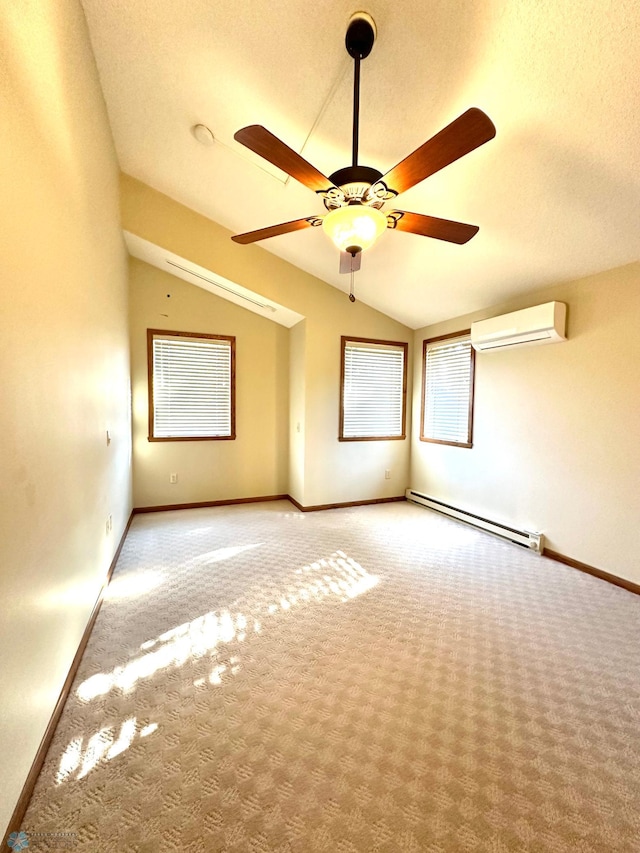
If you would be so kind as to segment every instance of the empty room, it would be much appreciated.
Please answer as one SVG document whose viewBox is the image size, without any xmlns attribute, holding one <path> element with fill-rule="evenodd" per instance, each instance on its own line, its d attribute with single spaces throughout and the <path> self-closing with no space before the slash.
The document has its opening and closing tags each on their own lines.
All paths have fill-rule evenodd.
<svg viewBox="0 0 640 853">
<path fill-rule="evenodd" d="M 0 541 L 0 823 L 6 850 L 268 853 L 405 853 L 636 853 L 640 848 L 640 129 L 638 121 L 639 5 L 506 0 L 351 4 L 213 0 L 0 0 L 0 247 L 3 271 Z"/>
</svg>

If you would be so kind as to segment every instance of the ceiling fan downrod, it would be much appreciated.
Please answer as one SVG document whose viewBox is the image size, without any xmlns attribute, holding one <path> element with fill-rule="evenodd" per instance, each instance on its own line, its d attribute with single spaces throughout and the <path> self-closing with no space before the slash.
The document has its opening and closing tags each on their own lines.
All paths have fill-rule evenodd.
<svg viewBox="0 0 640 853">
<path fill-rule="evenodd" d="M 361 60 L 367 57 L 370 53 L 376 38 L 376 27 L 372 17 L 365 12 L 357 12 L 350 18 L 345 38 L 345 43 L 347 51 L 354 60 L 353 120 L 352 129 L 352 167 L 358 167 L 359 118 L 360 92 L 360 66 Z"/>
<path fill-rule="evenodd" d="M 338 169 L 329 176 L 330 183 L 344 190 L 350 185 L 356 190 L 355 195 L 347 192 L 346 206 L 362 203 L 362 193 L 366 188 L 375 185 L 382 177 L 382 172 L 371 167 L 358 165 L 359 123 L 360 89 L 360 62 L 370 54 L 376 37 L 375 21 L 366 12 L 357 12 L 350 18 L 345 38 L 345 45 L 348 53 L 354 60 L 354 84 L 352 138 L 352 165 Z"/>
</svg>

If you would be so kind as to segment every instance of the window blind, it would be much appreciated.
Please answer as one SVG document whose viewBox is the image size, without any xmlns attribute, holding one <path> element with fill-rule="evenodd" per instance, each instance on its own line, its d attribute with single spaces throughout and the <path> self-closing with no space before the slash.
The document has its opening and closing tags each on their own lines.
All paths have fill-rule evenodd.
<svg viewBox="0 0 640 853">
<path fill-rule="evenodd" d="M 424 387 L 423 438 L 438 441 L 457 444 L 471 445 L 471 405 L 473 358 L 469 337 L 437 341 L 426 343 L 424 365 Z"/>
<path fill-rule="evenodd" d="M 153 438 L 198 438 L 233 437 L 232 420 L 232 378 L 233 339 L 208 337 L 162 336 L 154 335 L 152 348 L 153 366 Z"/>
<path fill-rule="evenodd" d="M 405 347 L 396 345 L 367 343 L 346 340 L 343 346 L 343 399 L 342 438 L 383 438 L 404 437 Z"/>
</svg>

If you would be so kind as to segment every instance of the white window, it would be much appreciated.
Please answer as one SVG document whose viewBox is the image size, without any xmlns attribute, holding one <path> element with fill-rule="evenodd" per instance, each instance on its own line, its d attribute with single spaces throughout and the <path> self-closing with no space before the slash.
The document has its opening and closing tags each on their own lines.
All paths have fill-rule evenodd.
<svg viewBox="0 0 640 853">
<path fill-rule="evenodd" d="M 408 344 L 401 342 L 394 342 L 357 338 L 342 337 L 340 429 L 339 440 L 380 440 L 405 438 L 406 402 L 406 362 Z"/>
<path fill-rule="evenodd" d="M 149 440 L 190 440 L 235 439 L 235 337 L 155 330 L 148 330 L 149 388 Z"/>
<path fill-rule="evenodd" d="M 471 345 L 468 331 L 423 341 L 423 366 L 421 440 L 470 448 L 472 444 L 473 404 L 475 353 Z"/>
</svg>

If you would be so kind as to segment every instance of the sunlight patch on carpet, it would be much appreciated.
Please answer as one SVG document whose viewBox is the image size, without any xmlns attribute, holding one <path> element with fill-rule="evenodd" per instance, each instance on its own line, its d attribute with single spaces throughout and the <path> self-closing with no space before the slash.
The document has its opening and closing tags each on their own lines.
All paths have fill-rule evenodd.
<svg viewBox="0 0 640 853">
<path fill-rule="evenodd" d="M 109 600 L 130 598 L 146 594 L 161 585 L 164 581 L 162 574 L 155 571 L 148 571 L 129 574 L 118 577 L 111 581 L 105 592 L 104 599 Z"/>
<path fill-rule="evenodd" d="M 115 667 L 110 673 L 98 673 L 85 680 L 77 689 L 76 694 L 81 701 L 88 702 L 116 688 L 126 693 L 132 690 L 140 680 L 150 678 L 159 671 L 172 667 L 180 667 L 189 660 L 209 655 L 215 657 L 218 647 L 233 642 L 243 642 L 251 631 L 261 632 L 264 623 L 255 617 L 265 618 L 307 603 L 334 596 L 342 602 L 346 602 L 370 590 L 379 583 L 379 577 L 370 574 L 357 562 L 339 550 L 330 555 L 294 571 L 293 583 L 281 594 L 277 594 L 264 613 L 261 604 L 249 608 L 249 616 L 242 612 L 232 613 L 228 610 L 212 611 L 164 632 L 155 639 L 146 641 L 140 647 L 143 654 L 132 659 L 126 665 Z M 230 557 L 230 550 L 239 553 L 238 549 L 220 549 L 197 558 L 210 560 L 211 556 L 224 552 Z M 216 667 L 210 684 L 220 684 L 222 673 L 227 670 Z M 239 546 L 240 551 L 258 546 Z"/>
<path fill-rule="evenodd" d="M 202 554 L 192 560 L 189 564 L 194 566 L 209 565 L 231 558 L 246 551 L 259 547 L 264 543 L 251 544 L 221 548 Z"/>
<path fill-rule="evenodd" d="M 85 747 L 83 736 L 76 737 L 70 741 L 61 758 L 58 770 L 55 777 L 55 784 L 59 785 L 68 780 L 76 773 L 75 778 L 79 780 L 87 776 L 98 764 L 112 760 L 129 749 L 137 734 L 141 738 L 151 735 L 159 728 L 156 722 L 143 726 L 138 730 L 138 724 L 135 716 L 123 721 L 116 737 L 115 727 L 104 727 L 89 738 Z"/>
</svg>

